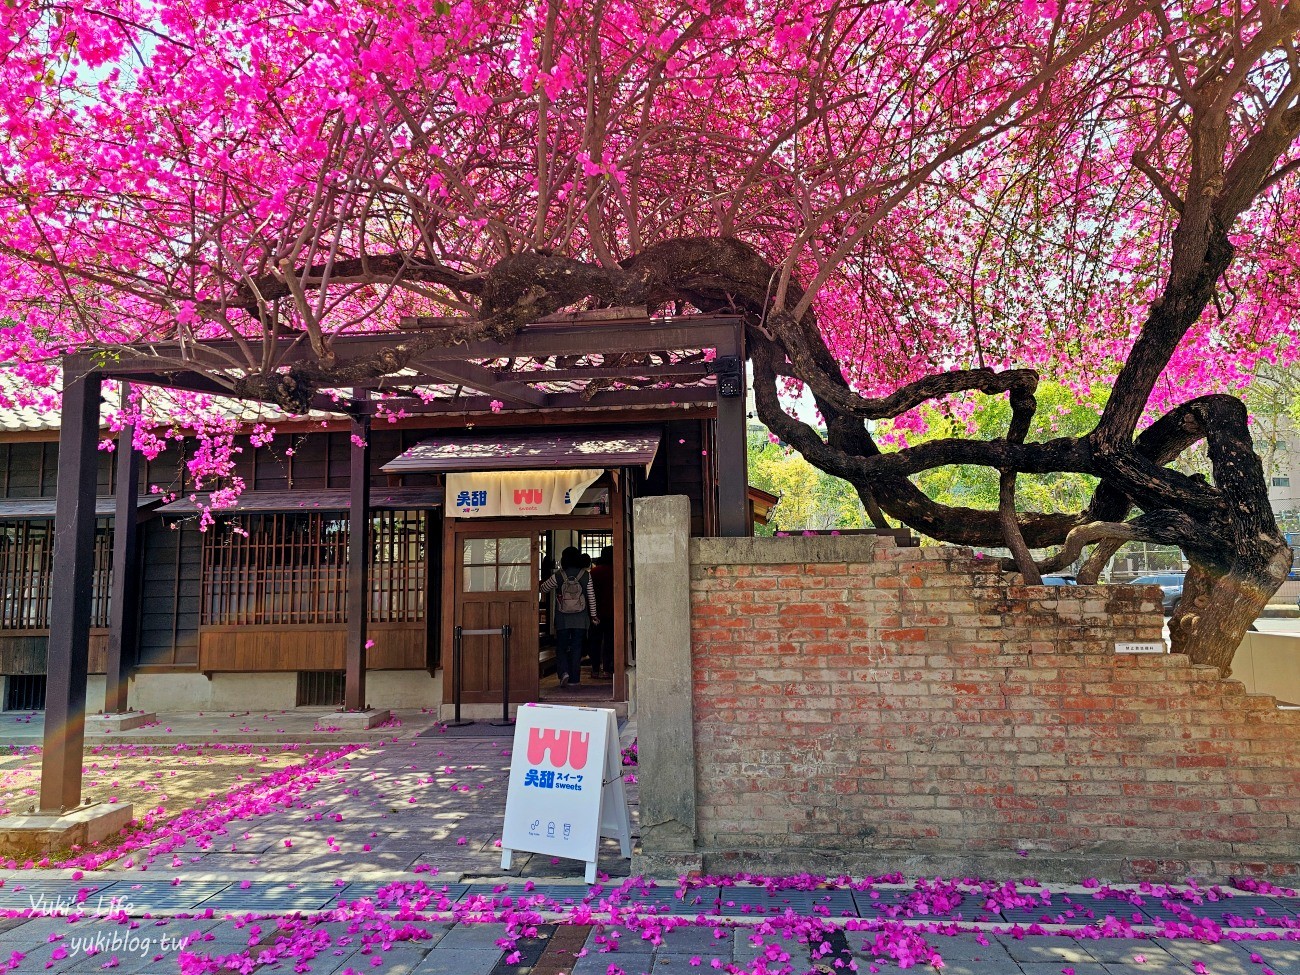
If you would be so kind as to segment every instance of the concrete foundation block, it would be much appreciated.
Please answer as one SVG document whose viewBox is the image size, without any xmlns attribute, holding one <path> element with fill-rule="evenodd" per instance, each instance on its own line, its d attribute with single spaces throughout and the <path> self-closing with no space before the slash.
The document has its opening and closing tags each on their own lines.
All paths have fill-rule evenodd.
<svg viewBox="0 0 1300 975">
<path fill-rule="evenodd" d="M 133 821 L 133 806 L 128 803 L 94 803 L 61 814 L 51 813 L 36 813 L 11 815 L 0 818 L 0 852 L 18 854 L 45 854 L 65 849 L 73 845 L 87 846 L 115 836 Z"/>
<path fill-rule="evenodd" d="M 126 731 L 157 723 L 157 716 L 154 712 L 133 711 L 129 712 L 89 715 L 86 719 L 86 734 L 102 734 Z"/>
<path fill-rule="evenodd" d="M 461 713 L 462 719 L 486 724 L 501 719 L 501 706 L 497 704 L 462 704 Z M 628 718 L 629 703 L 625 702 L 615 702 L 603 701 L 587 702 L 583 701 L 584 705 L 589 703 L 600 708 L 614 710 L 618 718 Z M 438 706 L 437 720 L 441 722 L 449 722 L 455 719 L 455 705 L 445 703 Z M 512 720 L 517 716 L 518 708 L 525 705 L 511 703 L 509 713 Z M 514 732 L 508 727 L 504 732 L 508 735 Z"/>
<path fill-rule="evenodd" d="M 386 709 L 369 709 L 364 711 L 342 711 L 331 714 L 322 720 L 334 727 L 344 730 L 369 730 L 389 720 L 392 713 Z"/>
<path fill-rule="evenodd" d="M 633 856 L 630 869 L 633 876 L 637 876 L 675 880 L 679 877 L 702 874 L 704 867 L 704 854 L 698 853 L 637 852 Z"/>
</svg>

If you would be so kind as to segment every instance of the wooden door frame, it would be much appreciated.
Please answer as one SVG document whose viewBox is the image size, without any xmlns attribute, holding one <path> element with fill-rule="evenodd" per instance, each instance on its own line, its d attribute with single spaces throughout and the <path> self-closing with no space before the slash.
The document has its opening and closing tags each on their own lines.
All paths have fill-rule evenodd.
<svg viewBox="0 0 1300 975">
<path fill-rule="evenodd" d="M 531 627 L 536 628 L 537 585 L 536 578 L 539 570 L 540 556 L 536 542 L 536 534 L 524 524 L 530 519 L 516 518 L 512 519 L 463 519 L 472 525 L 468 529 L 456 532 L 452 544 L 453 560 L 459 559 L 461 541 L 478 538 L 520 538 L 528 540 L 530 553 L 528 569 L 532 583 L 527 600 L 520 598 L 519 602 L 526 602 L 531 608 L 529 615 Z M 451 654 L 455 628 L 460 616 L 454 603 L 445 631 L 447 641 L 446 646 Z M 463 576 L 460 561 L 454 561 L 448 576 L 452 579 L 453 600 L 459 592 Z M 444 681 L 444 703 L 450 703 L 451 686 L 449 681 Z M 537 676 L 534 672 L 531 683 L 535 689 Z M 512 591 L 520 597 L 525 595 L 524 590 Z M 538 666 L 535 654 L 532 659 L 532 667 Z M 448 666 L 451 662 L 449 655 Z"/>
<path fill-rule="evenodd" d="M 623 505 L 629 477 L 625 471 L 615 470 L 602 475 L 594 484 L 607 484 L 610 489 L 609 513 L 605 515 L 551 516 L 481 519 L 443 518 L 442 615 L 442 640 L 440 658 L 445 683 L 450 680 L 452 646 L 458 613 L 459 543 L 462 538 L 479 537 L 505 537 L 531 534 L 534 540 L 542 532 L 553 530 L 590 530 L 610 533 L 614 550 L 614 575 L 616 581 L 612 630 L 615 642 L 615 669 L 612 698 L 616 701 L 626 700 L 626 538 Z M 534 587 L 534 599 L 539 594 Z"/>
</svg>

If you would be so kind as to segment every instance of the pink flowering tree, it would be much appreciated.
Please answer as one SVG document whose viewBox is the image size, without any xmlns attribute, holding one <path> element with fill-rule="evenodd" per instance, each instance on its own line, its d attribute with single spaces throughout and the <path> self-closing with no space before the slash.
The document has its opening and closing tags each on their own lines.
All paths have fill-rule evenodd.
<svg viewBox="0 0 1300 975">
<path fill-rule="evenodd" d="M 470 337 L 506 338 L 536 318 L 566 308 L 733 311 L 745 317 L 757 408 L 766 425 L 820 468 L 851 481 L 877 524 L 891 517 L 940 540 L 1009 547 L 1028 582 L 1085 554 L 1084 580 L 1130 539 L 1181 546 L 1192 566 L 1172 632 L 1175 648 L 1226 670 L 1242 633 L 1284 577 L 1290 554 L 1276 528 L 1236 387 L 1261 360 L 1288 365 L 1295 353 L 1295 143 L 1300 124 L 1300 5 L 1274 2 L 1023 0 L 986 3 L 822 0 L 753 6 L 733 0 L 552 0 L 539 4 L 429 0 L 25 1 L 0 8 L 0 314 L 4 357 L 44 376 L 54 355 L 72 349 L 115 355 L 138 341 L 193 368 L 194 339 L 233 338 L 242 352 L 201 366 L 230 391 L 302 411 L 314 393 L 393 374 L 428 348 Z M 959 411 L 980 396 L 1009 396 L 1012 420 L 1001 435 L 879 446 L 875 421 L 907 431 L 929 406 Z M 1087 435 L 1042 440 L 1034 393 L 1042 372 L 1082 390 L 1111 388 L 1102 420 Z M 999 471 L 999 505 L 986 511 L 939 505 L 915 488 L 909 476 L 955 463 Z M 1083 511 L 1019 511 L 1017 477 L 1085 473 L 1099 484 Z M 390 331 L 394 340 L 361 360 L 335 357 L 337 336 Z M 1203 441 L 1214 476 L 1186 477 L 1170 465 Z M 796 418 L 782 392 L 810 390 L 826 428 Z M 396 321 L 408 315 L 449 317 L 453 327 L 399 333 Z M 287 335 L 312 352 L 289 367 L 276 358 Z"/>
</svg>

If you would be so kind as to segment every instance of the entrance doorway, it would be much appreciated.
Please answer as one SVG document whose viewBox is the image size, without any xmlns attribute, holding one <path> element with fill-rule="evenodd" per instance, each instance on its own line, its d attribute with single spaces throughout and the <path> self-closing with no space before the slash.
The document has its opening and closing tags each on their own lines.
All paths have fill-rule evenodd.
<svg viewBox="0 0 1300 975">
<path fill-rule="evenodd" d="M 608 476 L 588 490 L 602 501 L 589 507 L 590 514 L 560 517 L 444 520 L 443 606 L 448 607 L 442 629 L 445 702 L 452 703 L 453 683 L 451 676 L 454 629 L 499 631 L 502 624 L 510 624 L 510 702 L 519 703 L 538 701 L 597 704 L 625 700 L 624 664 L 626 657 L 626 523 L 616 479 Z M 613 677 L 591 680 L 592 660 L 584 659 L 579 686 L 560 688 L 555 666 L 554 594 L 541 594 L 540 584 L 553 574 L 563 550 L 571 545 L 598 558 L 608 546 L 614 605 L 603 622 L 613 650 Z M 469 704 L 500 704 L 504 672 L 500 632 L 462 637 L 462 702 Z"/>
<path fill-rule="evenodd" d="M 465 631 L 500 630 L 503 625 L 510 625 L 510 700 L 523 702 L 538 699 L 538 631 L 536 619 L 538 558 L 534 537 L 529 534 L 503 534 L 498 528 L 481 532 L 458 534 L 454 567 L 457 589 L 455 624 Z M 462 698 L 467 703 L 499 703 L 505 668 L 503 641 L 500 635 L 464 635 L 462 643 Z"/>
<path fill-rule="evenodd" d="M 581 527 L 562 527 L 549 529 L 539 534 L 539 545 L 543 554 L 539 585 L 556 574 L 565 550 L 575 549 L 587 563 L 586 570 L 591 574 L 601 626 L 587 629 L 584 636 L 583 650 L 578 673 L 570 675 L 571 682 L 561 685 L 556 649 L 557 639 L 555 628 L 558 588 L 549 593 L 539 593 L 539 661 L 540 677 L 539 700 L 555 703 L 606 703 L 615 699 L 614 631 L 616 615 L 612 597 L 624 587 L 613 584 L 612 532 L 605 530 L 593 530 L 585 524 Z"/>
</svg>

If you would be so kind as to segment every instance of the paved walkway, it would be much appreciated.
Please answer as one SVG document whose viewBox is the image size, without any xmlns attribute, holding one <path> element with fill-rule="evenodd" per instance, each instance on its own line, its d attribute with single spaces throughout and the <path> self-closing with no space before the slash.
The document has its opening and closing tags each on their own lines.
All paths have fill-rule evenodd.
<svg viewBox="0 0 1300 975">
<path fill-rule="evenodd" d="M 910 946 L 909 962 L 930 971 L 937 952 L 945 975 L 1135 975 L 1141 973 L 1221 975 L 1300 974 L 1300 941 L 1202 941 L 1165 938 L 1085 938 L 1045 934 L 1016 936 L 985 931 L 947 935 L 913 930 L 934 924 L 933 918 L 881 925 L 880 930 L 845 930 L 837 919 L 791 914 L 760 921 L 755 917 L 693 918 L 678 928 L 661 916 L 622 913 L 608 885 L 590 901 L 591 916 L 573 909 L 588 892 L 586 886 L 549 884 L 532 888 L 447 885 L 449 897 L 476 905 L 480 917 L 521 916 L 527 920 L 508 929 L 504 923 L 470 923 L 467 910 L 454 911 L 438 894 L 363 902 L 358 910 L 316 910 L 306 905 L 338 899 L 307 881 L 298 883 L 300 916 L 288 918 L 285 899 L 259 897 L 262 886 L 235 897 L 232 890 L 209 892 L 188 918 L 159 915 L 158 888 L 130 892 L 129 916 L 154 915 L 156 919 L 131 922 L 94 916 L 75 921 L 59 916 L 0 920 L 0 960 L 21 953 L 14 970 L 24 973 L 91 971 L 116 958 L 121 973 L 180 971 L 182 950 L 215 958 L 247 953 L 264 962 L 263 971 L 288 972 L 305 963 L 315 975 L 345 971 L 437 975 L 519 975 L 689 972 L 697 968 L 752 972 L 849 971 L 851 960 L 863 971 L 901 967 L 879 944 Z M 672 887 L 627 895 L 634 902 L 657 901 L 660 908 L 683 914 L 681 901 L 671 907 Z M 95 894 L 83 903 L 91 911 L 112 909 Z M 197 901 L 203 885 L 188 880 L 180 885 Z M 280 915 L 279 919 L 249 920 L 247 913 Z"/>
<path fill-rule="evenodd" d="M 227 743 L 331 743 L 349 741 L 380 741 L 411 737 L 435 724 L 433 713 L 417 709 L 394 710 L 392 719 L 385 725 L 364 731 L 341 731 L 332 725 L 337 712 L 335 708 L 302 708 L 290 710 L 219 711 L 160 713 L 156 723 L 127 731 L 102 733 L 87 729 L 87 744 L 162 744 L 218 742 Z M 41 744 L 44 733 L 44 712 L 0 711 L 0 746 Z"/>
<path fill-rule="evenodd" d="M 629 975 L 733 968 L 739 971 L 848 971 L 852 960 L 860 970 L 897 968 L 897 962 L 863 949 L 858 933 L 815 941 L 738 929 L 691 926 L 667 932 L 655 947 L 624 927 L 538 924 L 529 936 L 508 939 L 505 924 L 409 924 L 400 941 L 385 938 L 393 927 L 376 922 L 326 921 L 316 926 L 318 950 L 312 957 L 297 956 L 316 975 L 345 971 L 447 975 L 566 972 L 576 975 L 605 975 L 614 968 Z M 1207 972 L 1213 975 L 1258 975 L 1267 969 L 1281 975 L 1300 972 L 1300 953 L 1294 943 L 1204 945 L 1178 941 L 1114 940 L 1081 942 L 1067 938 L 1016 938 L 963 935 L 931 938 L 930 945 L 941 954 L 944 975 L 1059 975 L 1073 968 L 1074 975 Z M 256 954 L 301 934 L 291 921 L 282 929 L 271 923 L 227 921 L 177 921 L 133 929 L 110 922 L 51 923 L 35 919 L 0 934 L 5 950 L 25 953 L 15 970 L 21 973 L 92 971 L 117 958 L 117 972 L 179 972 L 181 950 L 221 957 L 244 952 L 252 945 Z M 292 971 L 290 962 L 268 964 L 263 971 Z M 935 971 L 927 961 L 918 961 L 917 969 Z M 63 936 L 50 943 L 50 933 Z M 500 941 L 512 942 L 507 952 Z"/>
<path fill-rule="evenodd" d="M 432 722 L 408 715 L 401 728 L 351 754 L 332 775 L 288 803 L 231 823 L 158 858 L 76 876 L 70 871 L 0 871 L 0 913 L 40 914 L 0 920 L 0 961 L 19 973 L 86 972 L 107 968 L 126 974 L 181 971 L 181 949 L 212 957 L 251 952 L 244 967 L 270 972 L 357 973 L 596 975 L 726 970 L 736 972 L 891 970 L 903 960 L 927 971 L 937 950 L 946 975 L 1185 975 L 1300 975 L 1300 940 L 1300 915 L 1300 898 L 1241 894 L 1229 901 L 1169 906 L 1150 896 L 1137 905 L 1081 888 L 1051 888 L 1051 904 L 990 910 L 981 895 L 938 899 L 916 885 L 878 884 L 869 889 L 779 890 L 703 883 L 681 896 L 672 880 L 660 888 L 632 879 L 612 840 L 601 853 L 602 882 L 591 889 L 581 883 L 581 863 L 520 854 L 508 875 L 498 869 L 510 733 L 484 730 L 480 738 L 414 737 Z M 1218 943 L 1155 937 L 1157 921 L 1210 919 L 1228 935 Z M 1099 939 L 1077 935 L 1109 915 L 1123 919 L 1139 937 Z M 316 718 L 288 714 L 276 727 L 304 727 Z M 635 822 L 636 786 L 629 782 Z"/>
</svg>

